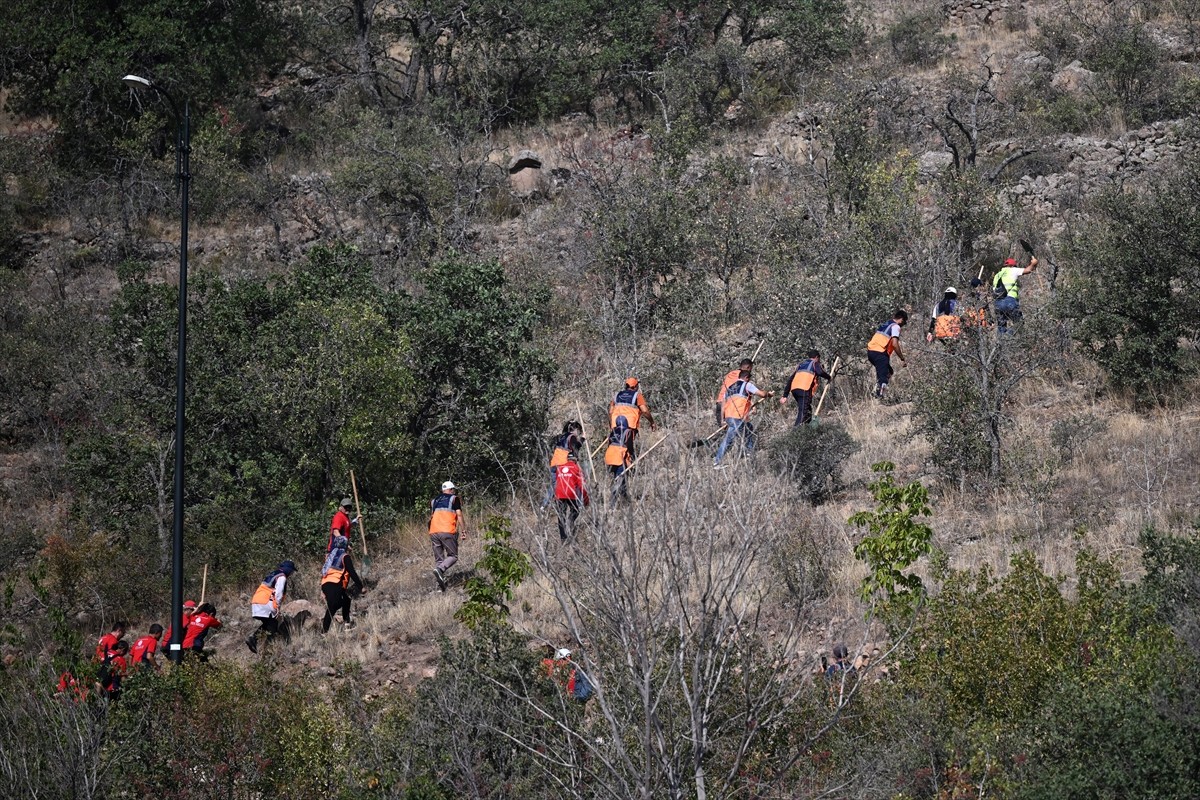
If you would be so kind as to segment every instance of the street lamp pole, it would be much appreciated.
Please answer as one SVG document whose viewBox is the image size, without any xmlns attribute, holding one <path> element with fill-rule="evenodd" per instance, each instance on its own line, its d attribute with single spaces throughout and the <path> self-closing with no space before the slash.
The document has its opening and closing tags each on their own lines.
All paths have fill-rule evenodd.
<svg viewBox="0 0 1200 800">
<path fill-rule="evenodd" d="M 139 90 L 151 89 L 165 98 L 171 106 L 177 125 L 176 150 L 177 184 L 181 197 L 181 224 L 180 263 L 178 277 L 178 316 L 176 382 L 175 447 L 172 546 L 172 589 L 171 636 L 168 646 L 168 658 L 177 664 L 182 658 L 183 624 L 183 551 L 184 455 L 187 316 L 187 286 L 190 170 L 190 103 L 185 99 L 182 117 L 175 101 L 167 91 L 145 78 L 127 74 L 122 80 L 126 85 Z"/>
</svg>

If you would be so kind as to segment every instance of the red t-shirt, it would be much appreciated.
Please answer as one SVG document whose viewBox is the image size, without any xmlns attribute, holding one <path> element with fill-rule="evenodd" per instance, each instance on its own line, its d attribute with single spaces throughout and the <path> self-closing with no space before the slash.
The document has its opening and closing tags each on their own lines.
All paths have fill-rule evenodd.
<svg viewBox="0 0 1200 800">
<path fill-rule="evenodd" d="M 555 495 L 557 499 L 574 500 L 582 500 L 586 506 L 589 502 L 588 494 L 584 484 L 581 468 L 575 462 L 569 462 L 557 468 L 555 484 Z"/>
<path fill-rule="evenodd" d="M 130 651 L 131 659 L 133 664 L 140 664 L 148 653 L 152 654 L 156 652 L 158 645 L 158 638 L 152 635 L 145 635 L 137 640 L 132 647 Z"/>
<path fill-rule="evenodd" d="M 102 661 L 109 651 L 113 649 L 120 638 L 116 633 L 111 632 L 100 637 L 96 650 L 95 657 L 95 661 Z"/>
<path fill-rule="evenodd" d="M 192 613 L 185 609 L 182 615 L 182 625 L 185 638 L 187 634 L 187 629 L 192 619 Z M 172 626 L 168 626 L 162 639 L 162 644 L 167 645 L 171 642 Z"/>
<path fill-rule="evenodd" d="M 345 536 L 349 540 L 351 529 L 351 523 L 350 518 L 340 507 L 335 513 L 332 519 L 329 541 L 327 545 L 327 553 L 332 547 L 333 538 L 337 535 Z"/>
<path fill-rule="evenodd" d="M 204 611 L 193 616 L 187 627 L 182 647 L 184 649 L 203 649 L 203 643 L 209 628 L 221 628 L 221 622 L 215 617 Z"/>
<path fill-rule="evenodd" d="M 117 685 L 117 681 L 126 675 L 128 666 L 125 656 L 115 655 L 108 660 L 109 678 L 103 685 L 104 690 L 111 690 Z"/>
</svg>

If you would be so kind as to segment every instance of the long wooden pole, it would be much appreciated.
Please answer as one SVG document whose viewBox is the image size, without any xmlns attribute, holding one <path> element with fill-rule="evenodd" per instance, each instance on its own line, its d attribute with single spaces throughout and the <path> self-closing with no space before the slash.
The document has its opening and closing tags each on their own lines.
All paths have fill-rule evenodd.
<svg viewBox="0 0 1200 800">
<path fill-rule="evenodd" d="M 668 438 L 670 434 L 666 434 L 653 445 L 644 452 L 639 455 L 627 469 L 627 471 L 633 469 L 641 460 L 647 456 L 656 448 L 664 442 Z"/>
<path fill-rule="evenodd" d="M 577 413 L 577 417 L 580 425 L 582 438 L 587 441 L 586 427 L 584 422 L 580 404 L 578 400 L 576 401 Z M 588 451 L 589 457 L 589 472 L 592 477 L 595 477 L 594 462 L 594 457 L 590 451 Z M 604 444 L 602 441 L 600 447 Z"/>
<path fill-rule="evenodd" d="M 831 383 L 835 375 L 840 364 L 840 356 L 836 356 L 834 363 L 830 372 L 830 377 L 822 391 L 818 404 L 815 409 L 813 415 L 815 417 L 819 416 L 822 405 Z"/>
<path fill-rule="evenodd" d="M 359 505 L 359 496 L 357 490 L 354 471 L 350 470 L 350 476 L 352 487 L 352 491 L 355 503 L 355 509 L 361 536 L 363 552 L 364 557 L 369 556 L 365 531 L 365 525 Z"/>
<path fill-rule="evenodd" d="M 206 563 L 203 568 L 202 579 L 202 588 L 199 603 L 202 604 L 205 602 L 206 591 L 207 575 L 208 564 Z"/>
<path fill-rule="evenodd" d="M 751 359 L 752 362 L 756 360 L 762 348 L 765 343 L 765 338 L 760 340 L 760 343 L 756 349 Z"/>
</svg>

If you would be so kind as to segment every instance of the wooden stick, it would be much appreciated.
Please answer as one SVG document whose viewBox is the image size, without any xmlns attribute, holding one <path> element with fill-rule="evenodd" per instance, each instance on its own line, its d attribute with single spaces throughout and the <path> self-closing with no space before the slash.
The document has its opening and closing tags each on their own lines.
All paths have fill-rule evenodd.
<svg viewBox="0 0 1200 800">
<path fill-rule="evenodd" d="M 362 541 L 363 555 L 365 557 L 369 555 L 365 533 L 365 526 L 359 505 L 359 498 L 356 485 L 354 471 L 350 470 L 350 476 L 355 504 L 356 515 L 358 518 L 359 527 Z"/>
<path fill-rule="evenodd" d="M 760 351 L 765 343 L 765 338 L 760 340 L 760 343 L 754 353 L 751 359 L 752 362 L 756 361 Z"/>
<path fill-rule="evenodd" d="M 657 441 L 657 442 L 636 458 L 626 470 L 632 470 L 638 463 L 666 440 L 671 434 L 666 434 Z"/>
<path fill-rule="evenodd" d="M 830 377 L 822 391 L 822 393 L 817 406 L 813 414 L 814 417 L 819 416 L 821 408 L 827 392 L 840 364 L 840 356 L 837 356 L 830 372 Z"/>
<path fill-rule="evenodd" d="M 977 280 L 982 280 L 982 274 L 984 270 L 984 265 L 981 263 L 979 267 L 979 271 L 977 276 Z"/>
<path fill-rule="evenodd" d="M 202 579 L 202 587 L 199 604 L 203 604 L 205 601 L 206 592 L 207 574 L 208 564 L 206 563 L 203 568 Z"/>
<path fill-rule="evenodd" d="M 602 441 L 596 448 L 589 453 L 589 462 L 593 461 L 595 457 L 605 445 L 606 445 L 607 441 Z"/>
<path fill-rule="evenodd" d="M 576 401 L 577 413 L 577 417 L 580 425 L 582 438 L 586 441 L 586 429 L 579 401 Z M 594 457 L 589 450 L 589 471 L 591 476 L 595 477 L 594 462 Z M 602 447 L 604 443 L 602 442 L 600 446 Z"/>
</svg>

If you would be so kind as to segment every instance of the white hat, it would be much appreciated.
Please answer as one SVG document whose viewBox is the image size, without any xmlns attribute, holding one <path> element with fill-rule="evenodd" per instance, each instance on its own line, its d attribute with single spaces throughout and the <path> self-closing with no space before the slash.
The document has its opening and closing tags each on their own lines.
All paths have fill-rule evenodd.
<svg viewBox="0 0 1200 800">
<path fill-rule="evenodd" d="M 441 491 L 446 492 L 457 489 L 454 483 L 450 481 L 445 481 L 441 486 Z"/>
<path fill-rule="evenodd" d="M 561 648 L 555 651 L 555 660 L 563 660 L 567 659 L 571 656 L 572 652 L 570 649 L 565 648 Z"/>
<path fill-rule="evenodd" d="M 953 294 L 957 295 L 957 290 L 954 286 L 946 287 L 945 294 Z"/>
</svg>

